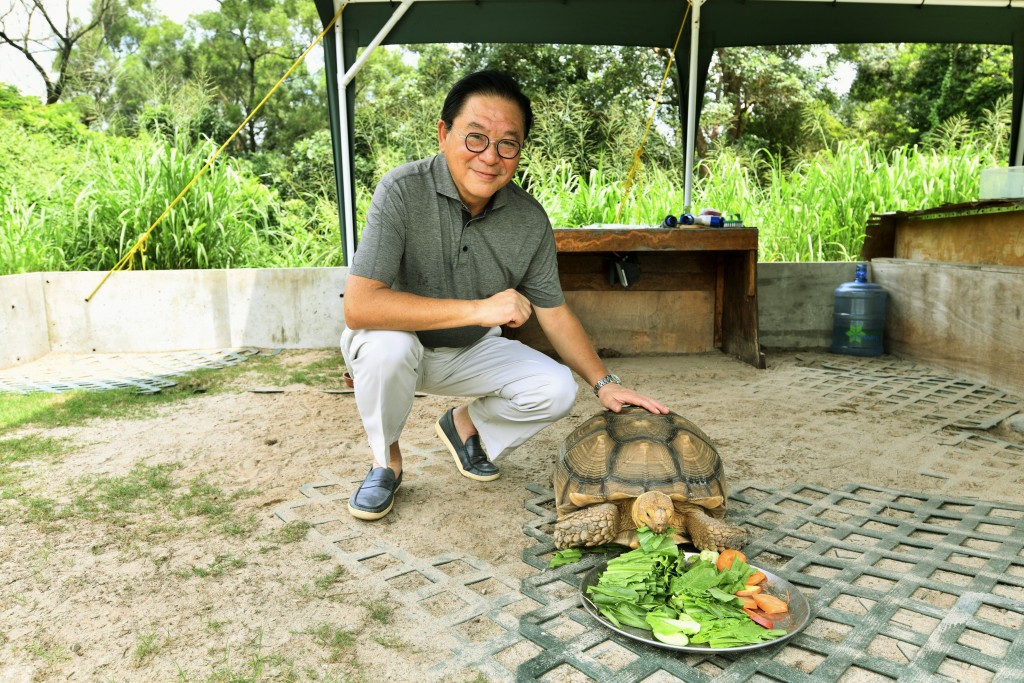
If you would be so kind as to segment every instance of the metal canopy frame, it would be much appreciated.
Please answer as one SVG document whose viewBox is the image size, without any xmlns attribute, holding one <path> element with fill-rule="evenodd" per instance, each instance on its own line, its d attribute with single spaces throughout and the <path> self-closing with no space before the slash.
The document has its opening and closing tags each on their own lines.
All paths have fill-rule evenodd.
<svg viewBox="0 0 1024 683">
<path fill-rule="evenodd" d="M 349 265 L 356 245 L 352 139 L 354 132 L 354 93 L 351 82 L 371 51 L 380 44 L 451 43 L 540 43 L 672 47 L 687 8 L 686 0 L 377 0 L 313 0 L 325 27 L 343 4 L 347 6 L 332 31 L 324 39 L 329 119 L 334 155 L 344 261 Z M 1003 44 L 1013 47 L 1013 122 L 1010 165 L 1022 165 L 1024 137 L 1021 132 L 1024 90 L 1024 0 L 696 0 L 675 60 L 681 102 L 701 102 L 713 52 L 716 48 L 759 45 L 905 42 Z M 687 134 L 687 164 L 691 168 L 693 136 L 701 113 L 694 105 L 680 108 L 681 127 Z M 692 183 L 687 177 L 687 202 Z M 357 59 L 358 49 L 368 49 Z"/>
</svg>

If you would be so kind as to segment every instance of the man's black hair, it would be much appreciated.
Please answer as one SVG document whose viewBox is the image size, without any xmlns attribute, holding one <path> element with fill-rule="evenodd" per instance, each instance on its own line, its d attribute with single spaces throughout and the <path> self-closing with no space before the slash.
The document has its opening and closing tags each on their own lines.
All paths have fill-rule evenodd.
<svg viewBox="0 0 1024 683">
<path fill-rule="evenodd" d="M 515 102 L 520 108 L 524 117 L 524 141 L 528 136 L 534 120 L 530 100 L 522 91 L 517 81 L 505 72 L 494 70 L 484 70 L 465 76 L 453 85 L 446 98 L 441 113 L 441 119 L 445 124 L 447 129 L 451 129 L 454 119 L 461 111 L 466 101 L 474 95 L 495 96 Z"/>
</svg>

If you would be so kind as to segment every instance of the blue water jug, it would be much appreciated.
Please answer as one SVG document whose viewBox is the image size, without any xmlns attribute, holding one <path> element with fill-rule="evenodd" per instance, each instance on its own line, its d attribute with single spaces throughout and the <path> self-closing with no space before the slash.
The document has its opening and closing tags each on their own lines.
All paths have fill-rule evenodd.
<svg viewBox="0 0 1024 683">
<path fill-rule="evenodd" d="M 859 356 L 877 356 L 882 354 L 887 293 L 880 285 L 867 282 L 866 271 L 866 264 L 856 264 L 855 281 L 841 284 L 835 291 L 835 299 L 833 319 L 833 330 L 831 350 L 834 353 Z"/>
</svg>

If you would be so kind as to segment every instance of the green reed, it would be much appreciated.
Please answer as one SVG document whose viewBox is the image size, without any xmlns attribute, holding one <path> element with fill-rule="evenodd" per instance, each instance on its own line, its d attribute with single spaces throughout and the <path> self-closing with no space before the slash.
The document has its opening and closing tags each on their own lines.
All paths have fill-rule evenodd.
<svg viewBox="0 0 1024 683">
<path fill-rule="evenodd" d="M 764 261 L 840 261 L 857 259 L 870 215 L 890 211 L 910 211 L 978 199 L 981 169 L 995 164 L 985 146 L 968 141 L 955 149 L 933 150 L 912 147 L 885 152 L 874 150 L 866 142 L 841 142 L 835 150 L 825 149 L 786 169 L 779 159 L 763 151 L 745 158 L 729 147 L 702 161 L 693 181 L 692 206 L 686 207 L 684 180 L 678 171 L 645 167 L 635 178 L 627 195 L 625 173 L 612 174 L 599 166 L 587 178 L 571 175 L 561 166 L 548 176 L 529 175 L 529 188 L 548 209 L 556 228 L 617 223 L 650 227 L 660 225 L 665 216 L 711 208 L 740 215 L 746 225 L 759 228 L 759 258 Z"/>
<path fill-rule="evenodd" d="M 626 192 L 626 185 L 638 137 L 636 126 L 623 126 L 624 112 L 596 123 L 566 104 L 553 101 L 538 109 L 538 126 L 524 152 L 519 181 L 545 206 L 555 227 L 619 224 L 654 227 L 667 216 L 709 208 L 740 215 L 747 226 L 759 228 L 759 258 L 763 261 L 840 261 L 858 258 L 868 220 L 873 213 L 915 210 L 978 199 L 981 169 L 998 165 L 1005 156 L 1005 142 L 990 143 L 991 135 L 947 127 L 924 146 L 882 152 L 861 141 L 846 141 L 790 162 L 763 151 L 750 154 L 728 146 L 715 148 L 696 164 L 691 206 L 686 206 L 681 164 L 668 152 L 670 140 L 654 137 Z M 215 146 L 150 137 L 131 139 L 87 132 L 61 138 L 33 132 L 0 119 L 0 274 L 53 270 L 106 270 L 125 255 L 204 165 Z M 342 266 L 337 204 L 322 187 L 288 200 L 259 180 L 247 162 L 225 156 L 212 165 L 153 231 L 132 267 L 153 269 Z M 379 142 L 374 162 L 360 164 L 370 170 L 356 180 L 357 230 L 362 228 L 376 176 L 410 156 L 411 150 Z"/>
</svg>

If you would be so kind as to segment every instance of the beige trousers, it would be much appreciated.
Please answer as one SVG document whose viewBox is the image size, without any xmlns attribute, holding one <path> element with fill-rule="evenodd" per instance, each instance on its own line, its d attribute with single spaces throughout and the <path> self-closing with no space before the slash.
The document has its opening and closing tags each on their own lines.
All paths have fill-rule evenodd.
<svg viewBox="0 0 1024 683">
<path fill-rule="evenodd" d="M 520 342 L 500 337 L 500 328 L 493 328 L 473 345 L 461 348 L 425 348 L 413 332 L 381 330 L 346 330 L 342 333 L 340 345 L 347 368 L 355 380 L 355 400 L 376 463 L 386 466 L 389 462 L 389 445 L 398 441 L 410 413 L 415 392 L 473 398 L 467 408 L 490 460 L 497 461 L 547 426 L 568 415 L 574 404 L 578 386 L 568 367 Z"/>
</svg>

